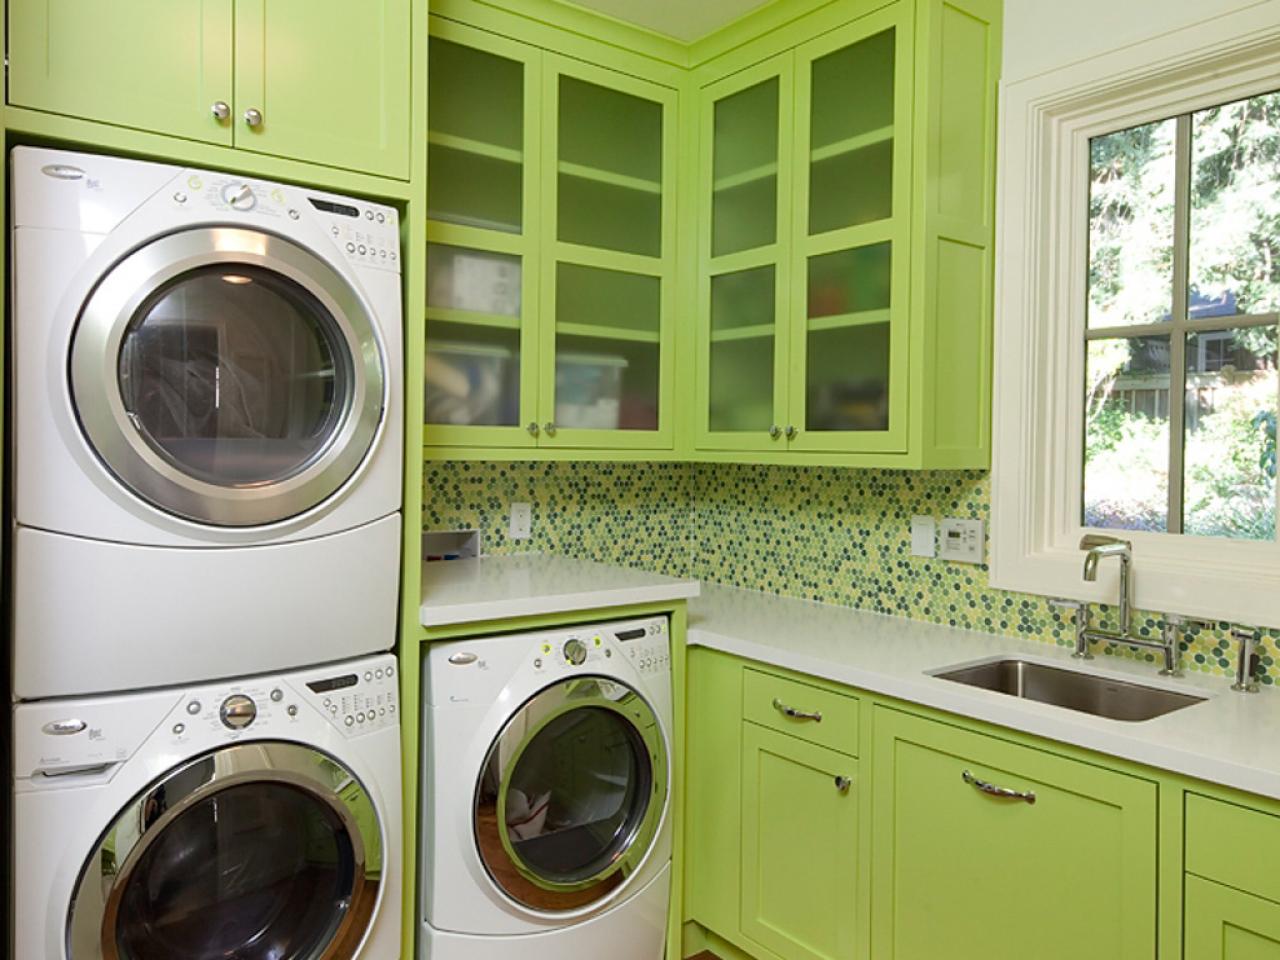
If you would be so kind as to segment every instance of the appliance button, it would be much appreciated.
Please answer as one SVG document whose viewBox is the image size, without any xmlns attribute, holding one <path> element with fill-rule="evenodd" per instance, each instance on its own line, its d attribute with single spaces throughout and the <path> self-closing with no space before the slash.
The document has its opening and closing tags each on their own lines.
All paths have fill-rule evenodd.
<svg viewBox="0 0 1280 960">
<path fill-rule="evenodd" d="M 535 668 L 541 668 L 543 664 L 542 658 L 536 658 L 534 662 Z"/>
<path fill-rule="evenodd" d="M 393 251 L 390 255 L 391 260 L 393 261 L 397 260 L 397 253 Z"/>
<path fill-rule="evenodd" d="M 364 723 L 365 719 L 365 714 L 362 712 L 358 712 L 356 715 L 356 721 L 359 723 Z"/>
<path fill-rule="evenodd" d="M 293 220 L 298 220 L 300 215 L 296 209 L 291 208 L 288 212 L 288 216 Z"/>
<path fill-rule="evenodd" d="M 364 675 L 365 681 L 368 682 L 372 680 L 373 676 L 371 671 L 366 671 Z"/>
<path fill-rule="evenodd" d="M 77 719 L 64 719 L 48 722 L 42 728 L 44 733 L 52 735 L 70 735 L 78 733 L 86 729 L 87 722 Z"/>
<path fill-rule="evenodd" d="M 385 668 L 385 673 L 387 677 L 391 677 L 394 672 L 394 667 L 390 666 Z"/>
<path fill-rule="evenodd" d="M 449 663 L 456 665 L 468 665 L 477 661 L 477 655 L 470 652 L 461 652 L 450 655 L 448 659 Z"/>
<path fill-rule="evenodd" d="M 223 701 L 220 710 L 220 718 L 222 722 L 228 729 L 237 730 L 245 728 L 252 724 L 257 715 L 257 706 L 251 698 L 242 694 L 235 694 Z"/>
<path fill-rule="evenodd" d="M 272 702 L 280 702 L 283 698 L 283 691 L 279 688 L 274 688 L 269 695 Z"/>
<path fill-rule="evenodd" d="M 287 714 L 291 717 L 296 717 L 298 712 L 298 708 L 296 704 L 291 704 L 286 708 Z"/>
<path fill-rule="evenodd" d="M 178 190 L 173 196 L 174 201 L 180 204 L 185 204 L 188 198 L 186 194 Z"/>
<path fill-rule="evenodd" d="M 395 704 L 390 704 L 388 708 L 391 713 L 394 714 L 396 710 L 396 708 Z"/>
<path fill-rule="evenodd" d="M 374 215 L 372 210 L 365 210 L 365 218 L 368 220 L 373 220 Z"/>
<path fill-rule="evenodd" d="M 200 701 L 194 700 L 187 704 L 186 710 L 189 715 L 196 715 L 201 711 L 202 707 Z"/>
<path fill-rule="evenodd" d="M 367 253 L 367 249 L 362 243 L 358 248 L 359 254 L 363 256 Z"/>
<path fill-rule="evenodd" d="M 329 709 L 331 713 L 336 713 L 338 708 L 336 704 L 329 704 Z"/>
<path fill-rule="evenodd" d="M 185 731 L 185 723 L 179 722 L 174 724 L 172 731 L 174 735 L 181 736 Z"/>
<path fill-rule="evenodd" d="M 353 725 L 354 719 L 351 715 L 347 715 L 344 719 L 345 725 L 349 727 Z"/>
<path fill-rule="evenodd" d="M 348 253 L 354 254 L 356 251 L 355 243 L 349 242 L 346 245 L 346 249 Z"/>
<path fill-rule="evenodd" d="M 378 212 L 376 216 L 377 223 L 384 223 L 386 219 L 384 213 Z"/>
<path fill-rule="evenodd" d="M 385 716 L 386 712 L 387 712 L 385 707 L 381 708 L 379 708 L 379 712 L 378 710 L 380 716 Z"/>
<path fill-rule="evenodd" d="M 587 660 L 588 652 L 586 645 L 580 640 L 576 638 L 571 638 L 565 644 L 563 648 L 563 654 L 567 662 L 575 666 L 582 665 Z"/>
<path fill-rule="evenodd" d="M 374 671 L 375 678 L 381 680 L 383 677 L 383 671 L 380 667 Z"/>
<path fill-rule="evenodd" d="M 340 230 L 336 225 L 331 227 L 331 234 L 336 237 L 340 235 Z"/>
</svg>

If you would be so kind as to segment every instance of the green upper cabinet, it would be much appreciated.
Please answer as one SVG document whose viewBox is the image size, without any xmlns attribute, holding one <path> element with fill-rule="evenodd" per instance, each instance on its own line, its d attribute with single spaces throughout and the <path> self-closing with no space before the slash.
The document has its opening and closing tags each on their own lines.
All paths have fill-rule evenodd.
<svg viewBox="0 0 1280 960">
<path fill-rule="evenodd" d="M 105 4 L 89 4 L 67 0 L 14 0 L 8 5 L 10 65 L 8 102 L 17 106 L 392 178 L 409 179 L 411 33 L 409 0 L 379 0 L 358 4 L 329 0 L 126 0 Z"/>
<path fill-rule="evenodd" d="M 551 53 L 530 45 L 433 16 L 430 52 L 428 282 L 426 378 L 426 445 L 432 448 L 496 454 L 524 449 L 667 449 L 673 447 L 673 357 L 675 278 L 675 90 L 661 85 Z"/>
<path fill-rule="evenodd" d="M 1155 783 L 938 722 L 879 707 L 875 711 L 873 794 L 873 874 L 877 877 L 872 919 L 872 955 L 883 960 L 935 960 L 940 957 L 981 956 L 990 960 L 1079 960 L 1153 960 L 1156 955 L 1156 907 L 1157 790 Z M 1082 915 L 1081 891 L 1087 891 L 1087 915 Z"/>
<path fill-rule="evenodd" d="M 86 3 L 81 0 L 10 0 L 8 6 L 9 103 L 17 106 L 230 146 L 233 134 L 229 113 L 233 99 L 233 0 L 114 0 L 110 3 Z M 213 113 L 216 104 L 225 105 L 228 115 L 221 120 Z"/>
<path fill-rule="evenodd" d="M 740 50 L 728 56 L 729 75 L 702 86 L 699 192 L 701 207 L 694 447 L 724 458 L 898 466 L 985 466 L 989 459 L 989 390 L 994 114 L 998 60 L 999 3 L 898 0 L 742 70 Z"/>
<path fill-rule="evenodd" d="M 411 64 L 410 2 L 401 0 L 235 0 L 235 145 L 261 153 L 401 179 L 409 179 Z"/>
</svg>

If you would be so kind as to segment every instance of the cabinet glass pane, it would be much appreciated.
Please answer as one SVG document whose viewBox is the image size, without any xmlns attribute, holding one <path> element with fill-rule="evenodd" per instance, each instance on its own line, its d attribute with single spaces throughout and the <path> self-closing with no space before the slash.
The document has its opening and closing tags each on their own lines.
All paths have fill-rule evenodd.
<svg viewBox="0 0 1280 960">
<path fill-rule="evenodd" d="M 662 175 L 662 104 L 566 76 L 561 76 L 559 90 L 558 185 L 558 238 L 564 242 L 651 256 L 661 255 Z"/>
<path fill-rule="evenodd" d="M 779 79 L 776 77 L 716 102 L 714 116 L 712 242 L 712 255 L 718 256 L 772 244 L 776 241 L 778 202 L 778 167 Z"/>
<path fill-rule="evenodd" d="M 425 384 L 425 422 L 429 424 L 514 426 L 520 422 L 519 400 L 521 301 L 521 263 L 518 257 L 432 243 L 428 248 L 428 312 L 426 329 Z"/>
<path fill-rule="evenodd" d="M 556 318 L 555 423 L 562 429 L 621 429 L 656 430 L 658 425 L 661 283 L 660 278 L 569 264 L 557 265 Z"/>
<path fill-rule="evenodd" d="M 522 228 L 524 64 L 434 37 L 430 41 L 428 217 L 434 220 L 518 233 Z"/>
<path fill-rule="evenodd" d="M 775 422 L 773 404 L 774 381 L 775 317 L 775 271 L 772 265 L 713 277 L 711 283 L 711 319 L 709 387 L 709 428 L 713 431 L 768 431 Z"/>
<path fill-rule="evenodd" d="M 889 29 L 814 61 L 812 68 L 809 187 L 809 231 L 811 235 L 892 217 L 895 30 Z"/>
<path fill-rule="evenodd" d="M 811 431 L 879 431 L 888 430 L 890 340 L 891 244 L 881 243 L 810 258 L 808 265 L 808 297 L 806 351 L 806 428 Z"/>
</svg>

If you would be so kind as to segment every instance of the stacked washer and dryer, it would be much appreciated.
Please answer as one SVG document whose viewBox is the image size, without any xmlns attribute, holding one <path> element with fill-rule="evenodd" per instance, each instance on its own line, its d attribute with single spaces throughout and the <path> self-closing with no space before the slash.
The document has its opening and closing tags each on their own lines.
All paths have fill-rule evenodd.
<svg viewBox="0 0 1280 960">
<path fill-rule="evenodd" d="M 395 644 L 400 565 L 402 366 L 398 220 L 394 209 L 309 190 L 208 172 L 106 157 L 22 148 L 12 151 L 12 422 L 13 854 L 9 868 L 16 956 L 29 960 L 276 960 L 282 958 L 399 958 L 401 867 L 400 748 Z"/>
</svg>

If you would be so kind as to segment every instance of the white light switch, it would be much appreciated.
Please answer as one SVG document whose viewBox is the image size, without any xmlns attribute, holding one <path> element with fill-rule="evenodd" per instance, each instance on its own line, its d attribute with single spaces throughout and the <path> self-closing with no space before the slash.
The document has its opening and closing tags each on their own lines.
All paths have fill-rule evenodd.
<svg viewBox="0 0 1280 960">
<path fill-rule="evenodd" d="M 510 509 L 509 536 L 511 540 L 525 540 L 531 537 L 532 509 L 531 504 L 527 502 L 511 502 Z"/>
<path fill-rule="evenodd" d="M 911 556 L 932 558 L 936 556 L 936 520 L 930 516 L 913 516 L 911 520 Z"/>
<path fill-rule="evenodd" d="M 941 544 L 939 554 L 943 559 L 978 564 L 983 563 L 984 547 L 984 522 L 980 520 L 945 518 L 941 524 Z"/>
</svg>

